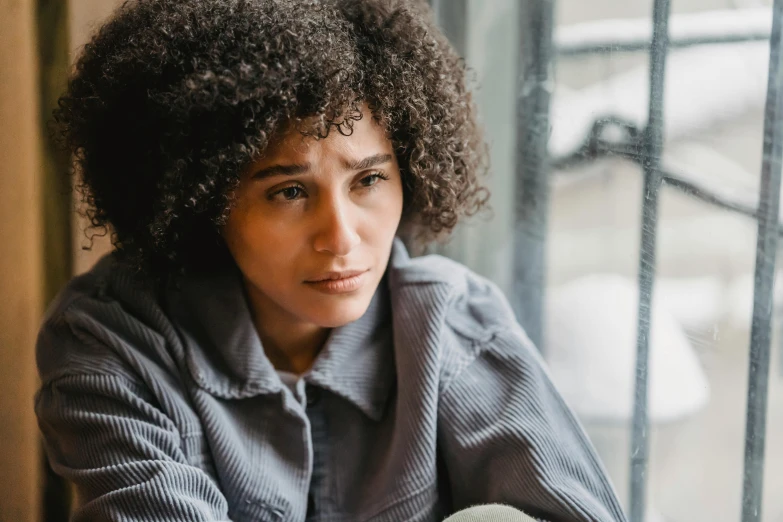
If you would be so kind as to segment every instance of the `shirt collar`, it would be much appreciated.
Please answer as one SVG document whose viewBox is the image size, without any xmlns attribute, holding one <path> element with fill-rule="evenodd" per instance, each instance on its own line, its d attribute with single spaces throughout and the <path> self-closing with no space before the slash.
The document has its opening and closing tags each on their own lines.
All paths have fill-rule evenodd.
<svg viewBox="0 0 783 522">
<path fill-rule="evenodd" d="M 242 399 L 260 394 L 279 393 L 283 386 L 275 369 L 265 354 L 248 307 L 239 271 L 235 267 L 222 273 L 199 277 L 191 276 L 184 279 L 178 289 L 170 289 L 167 294 L 167 308 L 184 341 L 187 368 L 197 385 L 212 395 L 228 399 Z M 390 277 L 384 276 L 365 314 L 356 321 L 332 330 L 322 350 L 305 379 L 346 399 L 372 419 L 378 420 L 382 417 L 391 390 L 396 380 L 388 282 Z M 393 249 L 406 248 L 397 239 Z"/>
</svg>

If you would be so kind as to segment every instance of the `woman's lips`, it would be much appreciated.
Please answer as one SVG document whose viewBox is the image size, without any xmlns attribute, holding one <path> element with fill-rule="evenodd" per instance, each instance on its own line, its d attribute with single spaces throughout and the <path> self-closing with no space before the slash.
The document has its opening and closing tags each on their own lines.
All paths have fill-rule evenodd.
<svg viewBox="0 0 783 522">
<path fill-rule="evenodd" d="M 330 273 L 319 276 L 317 280 L 305 281 L 305 284 L 320 292 L 328 294 L 338 294 L 354 292 L 363 286 L 367 270 L 363 271 L 349 271 L 337 273 Z"/>
</svg>

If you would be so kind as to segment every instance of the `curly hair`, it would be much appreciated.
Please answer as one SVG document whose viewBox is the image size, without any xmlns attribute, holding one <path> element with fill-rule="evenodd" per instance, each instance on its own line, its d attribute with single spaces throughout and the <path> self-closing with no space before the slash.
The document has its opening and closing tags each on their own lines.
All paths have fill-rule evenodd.
<svg viewBox="0 0 783 522">
<path fill-rule="evenodd" d="M 219 231 L 231 210 L 232 196 L 244 167 L 261 154 L 274 134 L 292 124 L 304 134 L 323 139 L 333 129 L 349 134 L 364 102 L 389 133 L 403 176 L 403 232 L 415 242 L 426 243 L 451 231 L 461 216 L 474 214 L 486 204 L 489 195 L 478 179 L 487 171 L 487 154 L 466 80 L 466 65 L 434 25 L 428 6 L 413 0 L 127 0 L 84 47 L 54 117 L 62 142 L 71 153 L 92 229 L 111 231 L 116 251 L 138 269 L 160 273 L 207 265 L 226 253 Z"/>
</svg>

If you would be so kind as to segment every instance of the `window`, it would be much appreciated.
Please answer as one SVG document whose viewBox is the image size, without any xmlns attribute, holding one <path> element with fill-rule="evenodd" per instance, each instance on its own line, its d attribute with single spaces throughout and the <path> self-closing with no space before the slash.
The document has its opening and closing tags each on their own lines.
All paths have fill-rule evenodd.
<svg viewBox="0 0 783 522">
<path fill-rule="evenodd" d="M 783 2 L 668 0 L 582 2 L 534 0 L 444 0 L 432 2 L 443 28 L 478 77 L 477 100 L 491 146 L 493 219 L 468 223 L 442 251 L 496 281 L 506 291 L 527 331 L 547 359 L 553 377 L 587 428 L 633 521 L 775 521 L 783 519 L 783 355 L 780 322 L 783 311 L 783 290 L 774 287 L 778 244 L 781 159 L 783 152 Z"/>
</svg>

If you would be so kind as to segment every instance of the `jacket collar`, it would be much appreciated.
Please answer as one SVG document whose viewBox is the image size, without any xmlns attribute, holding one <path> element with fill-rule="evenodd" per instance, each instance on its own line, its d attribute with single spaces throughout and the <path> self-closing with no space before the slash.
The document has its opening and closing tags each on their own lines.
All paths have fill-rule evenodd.
<svg viewBox="0 0 783 522">
<path fill-rule="evenodd" d="M 384 276 L 365 314 L 358 320 L 339 328 L 333 329 L 325 345 L 305 379 L 337 394 L 355 405 L 369 417 L 377 421 L 382 418 L 390 393 L 396 379 L 388 283 L 388 278 Z"/>
<path fill-rule="evenodd" d="M 187 368 L 196 384 L 210 394 L 227 399 L 241 399 L 263 394 L 281 393 L 283 385 L 275 369 L 265 354 L 247 303 L 239 271 L 235 267 L 225 272 L 204 277 L 187 277 L 177 290 L 171 289 L 167 294 L 168 313 L 177 327 L 184 343 Z M 331 391 L 352 403 L 373 420 L 382 418 L 388 398 L 396 380 L 392 334 L 388 274 L 382 280 L 365 314 L 358 320 L 333 330 L 305 380 Z M 392 251 L 406 248 L 397 239 Z"/>
<path fill-rule="evenodd" d="M 211 394 L 228 399 L 241 399 L 264 393 L 273 393 L 281 390 L 282 386 L 271 363 L 265 355 L 247 305 L 239 271 L 233 266 L 232 269 L 207 276 L 189 276 L 181 280 L 179 288 L 168 290 L 167 299 L 168 313 L 177 327 L 183 340 L 187 368 L 197 385 Z"/>
</svg>

